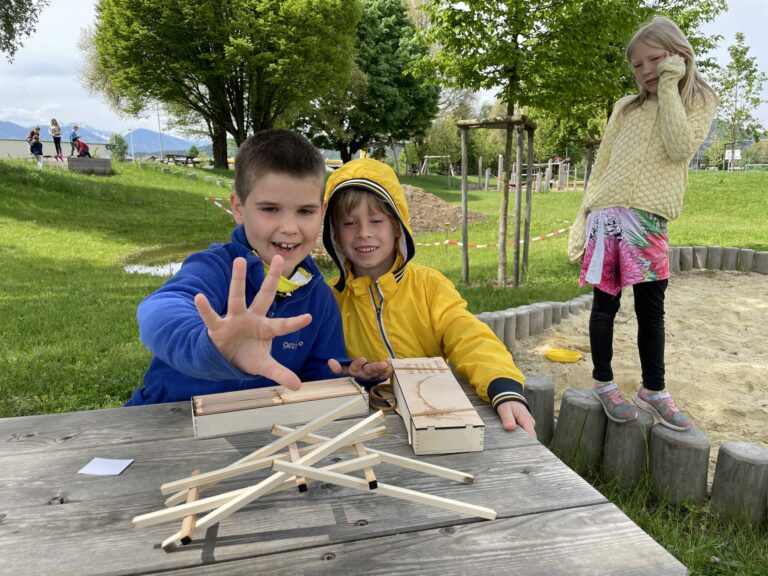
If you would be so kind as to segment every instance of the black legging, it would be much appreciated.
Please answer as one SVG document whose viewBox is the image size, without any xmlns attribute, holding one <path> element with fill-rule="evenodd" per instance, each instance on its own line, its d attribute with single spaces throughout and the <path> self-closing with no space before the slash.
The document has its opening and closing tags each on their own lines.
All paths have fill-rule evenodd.
<svg viewBox="0 0 768 576">
<path fill-rule="evenodd" d="M 53 136 L 54 145 L 55 145 L 56 154 L 60 156 L 62 155 L 61 141 L 61 137 L 59 136 Z"/>
<path fill-rule="evenodd" d="M 650 390 L 659 391 L 665 388 L 665 369 L 664 358 L 665 344 L 664 321 L 664 298 L 668 280 L 645 282 L 633 285 L 638 332 L 637 341 L 642 371 L 643 386 Z M 613 354 L 613 334 L 615 317 L 620 307 L 621 292 L 616 296 L 612 296 L 594 287 L 594 296 L 589 325 L 594 379 L 603 382 L 611 381 L 613 377 L 611 362 Z"/>
</svg>

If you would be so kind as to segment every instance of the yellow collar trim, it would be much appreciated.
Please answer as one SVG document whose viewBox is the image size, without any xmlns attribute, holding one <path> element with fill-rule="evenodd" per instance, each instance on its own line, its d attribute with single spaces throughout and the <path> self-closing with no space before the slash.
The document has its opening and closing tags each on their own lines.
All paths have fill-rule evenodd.
<svg viewBox="0 0 768 576">
<path fill-rule="evenodd" d="M 290 279 L 281 275 L 279 279 L 277 290 L 277 294 L 281 296 L 290 296 L 292 293 L 310 282 L 313 276 L 309 271 L 302 267 L 298 267 Z M 269 271 L 269 265 L 265 262 L 263 262 L 265 276 Z M 253 254 L 258 256 L 257 252 L 253 249 Z"/>
</svg>

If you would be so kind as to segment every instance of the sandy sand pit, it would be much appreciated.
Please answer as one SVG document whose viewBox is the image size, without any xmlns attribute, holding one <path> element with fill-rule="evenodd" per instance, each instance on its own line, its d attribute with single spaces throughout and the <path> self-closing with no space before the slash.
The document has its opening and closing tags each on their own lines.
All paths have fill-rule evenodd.
<svg viewBox="0 0 768 576">
<path fill-rule="evenodd" d="M 666 297 L 666 367 L 667 387 L 680 408 L 687 413 L 697 427 L 705 431 L 711 442 L 710 483 L 719 446 L 725 441 L 749 441 L 768 447 L 768 276 L 733 272 L 694 271 L 676 274 L 671 278 Z M 558 410 L 563 390 L 591 386 L 591 361 L 588 331 L 589 311 L 571 316 L 547 333 L 518 342 L 514 356 L 517 364 L 523 371 L 550 377 L 556 385 L 555 409 Z M 636 344 L 636 322 L 631 289 L 625 289 L 615 327 L 613 368 L 616 381 L 627 399 L 642 382 Z M 550 347 L 579 350 L 585 358 L 576 363 L 556 363 L 545 359 L 544 354 Z"/>
</svg>

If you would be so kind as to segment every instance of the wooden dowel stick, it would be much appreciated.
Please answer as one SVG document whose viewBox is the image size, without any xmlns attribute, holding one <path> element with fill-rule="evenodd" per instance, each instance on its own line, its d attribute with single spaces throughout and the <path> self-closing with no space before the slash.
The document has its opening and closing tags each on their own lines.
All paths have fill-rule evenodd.
<svg viewBox="0 0 768 576">
<path fill-rule="evenodd" d="M 194 397 L 195 406 L 204 409 L 242 402 L 254 402 L 256 407 L 267 406 L 329 398 L 362 393 L 362 388 L 349 377 L 319 381 L 305 382 L 301 389 L 297 391 L 288 390 L 280 386 L 236 391 L 198 396 Z"/>
<path fill-rule="evenodd" d="M 469 504 L 463 502 L 390 485 L 383 483 L 379 483 L 378 488 L 374 493 L 428 505 L 456 512 L 460 514 L 494 520 L 497 515 L 495 510 L 485 507 Z M 274 469 L 287 474 L 301 474 L 308 478 L 365 491 L 369 491 L 366 481 L 362 479 L 335 472 L 322 471 L 306 465 L 279 460 L 275 460 Z"/>
<path fill-rule="evenodd" d="M 199 530 L 203 530 L 221 521 L 278 485 L 285 479 L 286 473 L 277 472 L 239 496 L 221 506 L 200 519 L 197 525 Z M 300 458 L 296 463 L 309 466 L 348 443 L 350 439 L 355 439 L 361 435 L 365 429 L 382 421 L 385 417 L 383 413 L 378 411 L 348 429 L 329 441 L 319 445 L 315 450 Z M 305 428 L 299 429 L 302 433 L 291 441 L 296 441 L 310 431 Z M 281 439 L 292 438 L 291 433 Z"/>
<path fill-rule="evenodd" d="M 202 416 L 237 411 L 242 410 L 257 409 L 274 406 L 282 404 L 279 399 L 258 399 L 231 401 L 226 403 L 206 404 L 196 407 L 196 416 Z"/>
<path fill-rule="evenodd" d="M 364 471 L 365 480 L 368 482 L 369 489 L 374 490 L 377 488 L 378 483 L 375 475 L 372 468 L 365 468 Z M 358 457 L 364 457 L 366 453 L 365 447 L 360 441 L 352 446 L 356 452 Z"/>
<path fill-rule="evenodd" d="M 257 450 L 233 463 L 232 466 L 268 456 L 277 452 L 287 447 L 288 445 L 297 441 L 307 434 L 313 432 L 339 417 L 359 405 L 359 398 L 354 399 L 341 405 L 301 427 L 296 429 L 291 433 Z M 185 499 L 186 493 L 183 491 L 170 497 L 171 505 L 177 504 Z M 207 489 L 212 485 L 202 487 L 201 490 Z"/>
<path fill-rule="evenodd" d="M 173 506 L 181 502 L 177 498 L 177 494 L 186 494 L 186 489 L 195 486 L 202 486 L 201 489 L 216 484 L 220 481 L 238 476 L 247 473 L 271 467 L 272 458 L 288 458 L 288 453 L 282 453 L 242 464 L 233 464 L 226 467 L 208 472 L 195 477 L 189 477 L 166 483 L 161 486 L 161 494 L 167 494 L 179 490 L 183 490 L 165 500 L 165 506 Z M 383 425 L 372 429 L 361 436 L 357 441 L 364 442 L 385 435 L 387 431 Z M 302 455 L 310 452 L 313 448 L 309 446 L 298 449 Z"/>
<path fill-rule="evenodd" d="M 291 457 L 288 453 L 280 453 L 246 463 L 237 465 L 233 465 L 201 474 L 166 483 L 161 486 L 161 494 L 166 494 L 173 493 L 179 490 L 185 490 L 192 487 L 201 487 L 211 486 L 216 483 L 245 474 L 263 469 L 271 468 L 273 459 L 277 458 L 282 459 L 287 459 Z M 309 453 L 312 447 L 301 447 L 301 453 Z"/>
<path fill-rule="evenodd" d="M 287 435 L 240 459 L 236 463 L 246 462 L 261 457 L 267 456 L 285 448 L 290 444 L 299 441 L 302 437 L 319 429 L 356 407 L 359 403 L 359 399 L 355 398 L 349 402 L 342 405 L 306 424 L 296 429 L 294 434 Z"/>
<path fill-rule="evenodd" d="M 448 479 L 467 484 L 472 484 L 474 480 L 473 476 L 470 474 L 397 455 L 371 448 L 366 446 L 365 449 L 368 454 L 379 454 L 382 458 L 382 462 L 425 473 L 434 476 Z M 308 434 L 301 441 L 311 443 L 318 443 L 328 441 L 327 437 L 315 434 Z M 273 434 L 280 435 L 289 433 L 294 430 L 289 427 L 281 425 L 277 425 L 273 427 Z M 346 452 L 353 452 L 354 449 L 347 447 L 341 449 Z"/>
<path fill-rule="evenodd" d="M 297 444 L 293 443 L 288 446 L 291 461 L 296 462 L 300 459 L 301 455 L 297 446 Z M 296 476 L 295 481 L 296 485 L 300 494 L 307 491 L 306 480 L 301 476 Z M 360 454 L 361 457 L 365 454 Z"/>
<path fill-rule="evenodd" d="M 190 514 L 185 516 L 182 522 L 181 533 L 180 542 L 185 545 L 190 542 L 195 530 L 196 514 Z M 188 490 L 187 503 L 192 503 L 197 500 L 199 491 L 198 487 L 193 487 Z M 192 476 L 200 475 L 201 471 L 200 468 L 192 471 Z"/>
<path fill-rule="evenodd" d="M 326 466 L 319 470 L 332 471 L 343 473 L 352 472 L 379 464 L 381 460 L 380 456 L 376 455 L 368 455 L 361 458 L 356 458 Z M 211 501 L 211 505 L 198 512 L 212 509 L 244 492 L 246 488 L 241 489 L 206 499 Z M 162 548 L 168 551 L 182 544 L 181 539 L 181 530 L 167 539 L 161 544 Z M 282 491 L 294 488 L 293 475 L 284 481 L 283 484 L 274 489 L 271 493 Z M 167 521 L 181 517 L 178 515 L 172 518 L 159 520 L 155 519 L 149 524 L 145 524 L 142 520 L 141 526 L 158 524 Z M 180 505 L 179 507 L 161 510 L 162 513 L 174 512 L 182 508 Z M 309 479 L 309 482 L 317 482 L 317 480 Z M 134 526 L 137 517 L 134 520 Z"/>
<path fill-rule="evenodd" d="M 232 491 L 200 499 L 192 503 L 162 509 L 134 517 L 132 523 L 135 528 L 142 528 L 172 521 L 189 515 L 208 511 L 216 508 L 244 493 L 250 489 L 250 486 Z M 356 458 L 322 467 L 321 470 L 344 472 L 350 472 L 377 465 L 381 462 L 381 457 L 374 454 L 360 458 Z M 284 483 L 276 488 L 273 492 L 295 488 L 292 475 L 285 479 Z"/>
</svg>

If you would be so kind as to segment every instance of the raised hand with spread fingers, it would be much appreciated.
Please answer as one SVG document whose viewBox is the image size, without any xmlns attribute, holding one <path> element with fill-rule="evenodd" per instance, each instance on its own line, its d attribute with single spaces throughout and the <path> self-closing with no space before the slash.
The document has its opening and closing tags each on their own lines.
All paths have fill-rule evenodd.
<svg viewBox="0 0 768 576">
<path fill-rule="evenodd" d="M 245 288 L 246 284 L 246 260 L 238 257 L 233 262 L 233 268 L 226 315 L 221 316 L 212 308 L 204 294 L 196 294 L 194 302 L 208 330 L 209 337 L 221 354 L 240 370 L 249 374 L 264 376 L 291 390 L 299 390 L 301 382 L 295 373 L 274 360 L 271 354 L 272 339 L 306 327 L 312 320 L 310 313 L 288 318 L 268 318 L 267 313 L 274 299 L 284 264 L 283 257 L 275 256 L 262 285 L 250 306 L 246 306 Z"/>
</svg>

